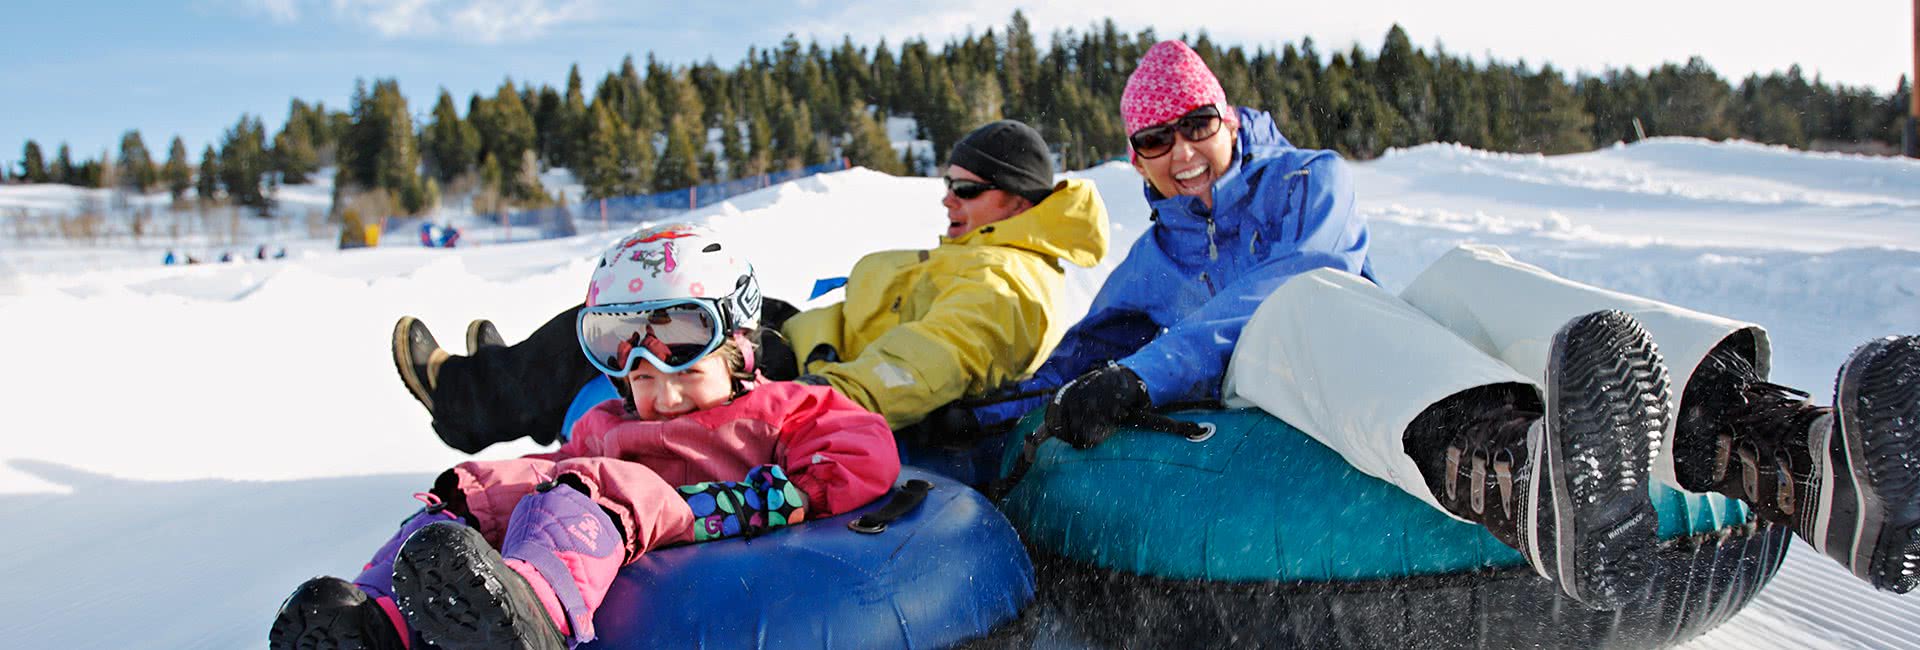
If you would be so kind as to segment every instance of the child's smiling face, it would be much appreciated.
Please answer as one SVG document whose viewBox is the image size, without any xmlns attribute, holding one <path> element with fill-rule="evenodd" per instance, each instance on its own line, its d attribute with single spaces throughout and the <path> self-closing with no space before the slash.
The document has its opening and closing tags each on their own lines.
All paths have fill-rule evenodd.
<svg viewBox="0 0 1920 650">
<path fill-rule="evenodd" d="M 678 373 L 663 373 L 649 363 L 639 363 L 626 377 L 631 392 L 636 413 L 642 420 L 663 420 L 726 404 L 733 398 L 733 384 L 724 355 L 710 353 L 692 366 Z"/>
</svg>

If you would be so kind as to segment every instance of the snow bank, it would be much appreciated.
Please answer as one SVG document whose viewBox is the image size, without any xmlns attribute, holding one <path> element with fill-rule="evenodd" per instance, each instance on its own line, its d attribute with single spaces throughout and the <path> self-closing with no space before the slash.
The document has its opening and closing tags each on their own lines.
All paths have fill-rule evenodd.
<svg viewBox="0 0 1920 650">
<path fill-rule="evenodd" d="M 622 232 L 593 232 L 568 239 L 446 250 L 408 246 L 336 252 L 329 241 L 293 241 L 288 260 L 164 268 L 155 249 L 8 248 L 0 258 L 0 359 L 5 359 L 0 425 L 0 567 L 18 586 L 0 590 L 0 636 L 22 647 L 258 647 L 274 609 L 290 587 L 312 574 L 351 572 L 416 504 L 405 496 L 463 457 L 434 439 L 425 413 L 397 382 L 387 346 L 391 325 L 401 314 L 419 315 L 455 348 L 467 320 L 486 316 L 515 341 L 579 299 L 595 253 Z M 1492 243 L 1567 277 L 1765 324 L 1775 338 L 1777 380 L 1825 395 L 1839 360 L 1868 337 L 1917 329 L 1920 309 L 1920 166 L 1909 161 L 1801 153 L 1754 145 L 1665 139 L 1575 156 L 1508 156 L 1433 144 L 1353 166 L 1360 208 L 1374 220 L 1374 261 L 1384 284 L 1396 290 L 1450 247 L 1467 240 Z M 817 278 L 842 275 L 866 251 L 932 246 L 945 226 L 939 181 L 855 169 L 771 187 L 686 216 L 716 226 L 749 250 L 769 296 L 801 299 Z M 1691 647 L 1920 647 L 1920 599 L 1874 594 L 1828 561 L 1797 548 L 1780 577 L 1745 614 Z M 1149 222 L 1138 179 L 1125 163 L 1075 173 L 1094 182 L 1112 212 L 1114 255 L 1093 270 L 1069 267 L 1068 314 L 1076 315 Z M 482 458 L 509 457 L 534 450 L 525 442 L 490 448 Z M 17 187 L 0 188 L 0 207 L 25 200 Z"/>
</svg>

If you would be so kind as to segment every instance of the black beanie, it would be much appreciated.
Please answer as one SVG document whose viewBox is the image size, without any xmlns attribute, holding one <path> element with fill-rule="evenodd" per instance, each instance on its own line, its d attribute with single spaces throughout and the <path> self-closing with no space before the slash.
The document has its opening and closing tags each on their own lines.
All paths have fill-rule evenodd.
<svg viewBox="0 0 1920 650">
<path fill-rule="evenodd" d="M 1052 193 L 1054 187 L 1052 162 L 1046 144 L 1038 132 L 1026 124 L 1012 120 L 999 120 L 980 127 L 965 136 L 954 145 L 949 160 L 950 164 L 962 167 L 978 175 L 998 188 L 1022 196 L 1037 205 Z"/>
</svg>

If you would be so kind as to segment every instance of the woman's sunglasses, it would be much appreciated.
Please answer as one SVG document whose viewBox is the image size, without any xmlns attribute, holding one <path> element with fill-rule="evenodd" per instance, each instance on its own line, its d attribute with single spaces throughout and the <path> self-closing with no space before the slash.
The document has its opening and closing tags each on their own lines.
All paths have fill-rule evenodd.
<svg viewBox="0 0 1920 650">
<path fill-rule="evenodd" d="M 1176 141 L 1176 134 L 1192 143 L 1207 139 L 1217 133 L 1222 123 L 1222 117 L 1217 106 L 1207 105 L 1193 109 L 1171 123 L 1157 125 L 1141 129 L 1129 136 L 1129 142 L 1135 153 L 1142 159 L 1150 159 L 1163 156 L 1171 151 Z"/>
<path fill-rule="evenodd" d="M 961 200 L 971 200 L 990 190 L 998 189 L 995 185 L 985 182 L 943 177 L 946 188 Z"/>
</svg>

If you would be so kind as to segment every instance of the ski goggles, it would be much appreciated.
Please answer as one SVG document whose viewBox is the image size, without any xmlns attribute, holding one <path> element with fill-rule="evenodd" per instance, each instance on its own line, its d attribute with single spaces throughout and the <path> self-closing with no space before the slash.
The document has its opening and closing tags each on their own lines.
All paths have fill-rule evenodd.
<svg viewBox="0 0 1920 650">
<path fill-rule="evenodd" d="M 1221 114 L 1217 106 L 1209 104 L 1195 108 L 1170 123 L 1143 128 L 1129 136 L 1129 144 L 1141 159 L 1151 159 L 1163 156 L 1171 151 L 1176 141 L 1176 134 L 1191 142 L 1198 142 L 1211 137 L 1218 132 L 1223 122 Z"/>
<path fill-rule="evenodd" d="M 711 302 L 693 299 L 673 299 L 627 304 L 605 305 L 581 309 L 577 321 L 577 334 L 584 353 L 597 370 L 607 375 L 624 376 L 635 368 L 639 360 L 644 359 L 662 372 L 672 374 L 687 369 L 721 346 L 727 339 L 721 314 Z"/>
<path fill-rule="evenodd" d="M 990 190 L 999 189 L 995 185 L 985 182 L 943 177 L 946 188 L 961 200 L 971 200 Z"/>
</svg>

